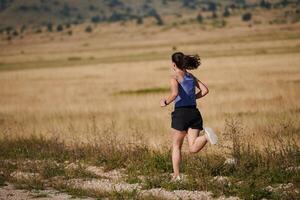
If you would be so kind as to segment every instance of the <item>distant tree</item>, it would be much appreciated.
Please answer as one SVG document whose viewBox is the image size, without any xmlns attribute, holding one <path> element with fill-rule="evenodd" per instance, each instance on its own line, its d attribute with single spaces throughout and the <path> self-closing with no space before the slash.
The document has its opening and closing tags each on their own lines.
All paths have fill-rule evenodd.
<svg viewBox="0 0 300 200">
<path fill-rule="evenodd" d="M 58 0 L 54 0 L 56 1 L 53 1 L 53 5 L 57 6 L 61 4 L 60 3 Z"/>
<path fill-rule="evenodd" d="M 71 22 L 70 24 L 69 22 L 65 24 L 65 26 L 67 29 L 71 28 Z"/>
<path fill-rule="evenodd" d="M 13 31 L 13 27 L 9 26 L 8 25 L 5 29 L 7 34 L 8 34 L 12 33 L 10 32 Z"/>
<path fill-rule="evenodd" d="M 53 26 L 51 22 L 50 22 L 45 26 L 47 26 L 47 30 L 50 32 L 54 31 L 53 30 Z"/>
<path fill-rule="evenodd" d="M 41 28 L 37 28 L 39 29 L 36 29 L 35 33 L 42 33 L 42 29 Z"/>
<path fill-rule="evenodd" d="M 12 33 L 13 36 L 18 36 L 19 34 L 17 30 L 14 30 Z"/>
<path fill-rule="evenodd" d="M 80 21 L 84 19 L 82 15 L 79 13 L 80 14 L 77 14 L 76 18 L 79 22 Z"/>
<path fill-rule="evenodd" d="M 265 0 L 261 0 L 260 5 L 260 7 L 267 9 L 271 9 L 272 4 L 269 2 Z"/>
<path fill-rule="evenodd" d="M 26 29 L 26 25 L 22 25 L 20 29 L 20 32 L 23 33 Z"/>
<path fill-rule="evenodd" d="M 140 16 L 138 16 L 136 22 L 138 25 L 143 24 L 143 18 Z"/>
<path fill-rule="evenodd" d="M 101 21 L 101 17 L 98 15 L 91 17 L 91 22 L 94 23 L 100 23 Z"/>
<path fill-rule="evenodd" d="M 42 10 L 46 12 L 50 12 L 51 10 L 51 8 L 45 5 L 43 5 L 42 8 Z"/>
<path fill-rule="evenodd" d="M 288 0 L 282 0 L 280 4 L 284 7 L 285 7 L 289 4 Z M 298 2 L 299 2 L 299 1 L 298 0 Z"/>
<path fill-rule="evenodd" d="M 90 33 L 93 31 L 92 27 L 90 26 L 88 26 L 85 28 L 85 32 Z"/>
<path fill-rule="evenodd" d="M 156 17 L 155 18 L 157 22 L 157 25 L 164 25 L 164 23 L 160 15 L 158 14 L 154 16 Z"/>
<path fill-rule="evenodd" d="M 223 13 L 224 18 L 225 17 L 229 17 L 230 16 L 230 12 L 228 7 L 226 7 Z"/>
<path fill-rule="evenodd" d="M 185 7 L 192 9 L 196 9 L 197 3 L 197 1 L 195 0 L 182 0 L 182 5 Z"/>
<path fill-rule="evenodd" d="M 111 16 L 110 16 L 108 20 L 111 22 L 113 22 L 120 21 L 125 19 L 124 15 L 121 14 L 116 12 L 113 12 Z"/>
<path fill-rule="evenodd" d="M 59 24 L 56 29 L 58 33 L 59 32 L 63 31 L 63 25 Z"/>
<path fill-rule="evenodd" d="M 209 2 L 208 5 L 208 10 L 214 12 L 217 10 L 217 4 L 213 2 Z"/>
<path fill-rule="evenodd" d="M 0 11 L 2 11 L 9 7 L 12 2 L 11 0 L 0 0 Z"/>
<path fill-rule="evenodd" d="M 93 5 L 89 5 L 89 10 L 92 11 L 96 11 L 98 9 Z"/>
<path fill-rule="evenodd" d="M 71 15 L 71 10 L 70 6 L 66 3 L 64 3 L 64 5 L 60 12 L 61 15 L 65 17 L 70 17 Z"/>
<path fill-rule="evenodd" d="M 217 13 L 216 12 L 212 12 L 212 18 L 214 18 L 214 19 L 218 17 Z"/>
<path fill-rule="evenodd" d="M 156 19 L 157 23 L 157 25 L 164 25 L 164 22 L 161 17 L 153 7 L 149 12 L 148 15 L 154 17 Z"/>
<path fill-rule="evenodd" d="M 252 14 L 249 12 L 245 13 L 242 15 L 242 20 L 245 21 L 250 21 L 252 18 Z"/>
<path fill-rule="evenodd" d="M 123 6 L 123 2 L 122 2 L 119 0 L 108 0 L 108 6 L 112 8 L 120 6 Z"/>
<path fill-rule="evenodd" d="M 73 34 L 72 30 L 70 30 L 66 33 L 70 36 Z"/>
<path fill-rule="evenodd" d="M 131 14 L 133 10 L 130 6 L 128 6 L 125 8 L 125 12 L 128 14 Z"/>
<path fill-rule="evenodd" d="M 196 19 L 199 23 L 203 23 L 203 15 L 202 17 L 201 13 L 199 13 L 196 18 Z"/>
</svg>

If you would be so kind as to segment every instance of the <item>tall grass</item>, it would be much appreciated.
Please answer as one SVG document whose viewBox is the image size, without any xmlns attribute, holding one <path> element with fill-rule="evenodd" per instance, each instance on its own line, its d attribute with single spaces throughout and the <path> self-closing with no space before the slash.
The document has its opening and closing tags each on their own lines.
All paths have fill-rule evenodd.
<svg viewBox="0 0 300 200">
<path fill-rule="evenodd" d="M 186 175 L 186 179 L 182 182 L 178 183 L 170 183 L 170 173 L 172 173 L 172 166 L 170 154 L 170 150 L 166 148 L 161 150 L 154 150 L 142 143 L 128 143 L 110 135 L 100 138 L 94 143 L 68 144 L 56 138 L 46 138 L 37 136 L 33 136 L 28 138 L 16 138 L 12 139 L 2 138 L 0 141 L 0 147 L 2 151 L 0 152 L 1 164 L 0 170 L 4 172 L 1 180 L 11 180 L 8 175 L 13 171 L 22 168 L 20 165 L 8 164 L 6 160 L 20 161 L 24 159 L 54 161 L 58 163 L 71 162 L 87 163 L 101 166 L 105 166 L 106 170 L 124 168 L 127 175 L 125 181 L 132 183 L 143 183 L 144 189 L 161 187 L 170 190 L 178 189 L 197 190 L 211 190 L 216 196 L 223 195 L 232 195 L 247 199 L 259 199 L 263 198 L 286 199 L 291 199 L 296 198 L 296 193 L 294 190 L 286 192 L 271 192 L 265 188 L 269 186 L 275 187 L 279 184 L 285 184 L 292 183 L 295 190 L 299 187 L 299 174 L 295 171 L 299 167 L 300 159 L 300 152 L 297 144 L 295 131 L 291 125 L 286 125 L 283 129 L 291 133 L 288 138 L 282 139 L 283 135 L 279 136 L 280 128 L 270 130 L 270 135 L 277 135 L 277 137 L 270 137 L 267 141 L 263 149 L 258 149 L 246 140 L 241 138 L 245 130 L 239 122 L 234 119 L 228 119 L 224 131 L 227 139 L 221 142 L 226 145 L 222 148 L 228 153 L 201 153 L 197 155 L 191 155 L 183 152 L 183 164 L 181 167 L 182 172 Z M 52 167 L 48 164 L 40 171 L 44 179 L 60 175 L 67 176 L 65 172 L 59 168 Z M 225 177 L 223 181 L 218 181 L 215 177 Z M 73 173 L 72 177 L 80 176 L 78 171 L 77 173 Z M 231 163 L 226 162 L 227 158 L 233 159 Z M 81 176 L 89 176 L 87 173 Z M 273 133 L 276 129 L 279 132 Z"/>
</svg>

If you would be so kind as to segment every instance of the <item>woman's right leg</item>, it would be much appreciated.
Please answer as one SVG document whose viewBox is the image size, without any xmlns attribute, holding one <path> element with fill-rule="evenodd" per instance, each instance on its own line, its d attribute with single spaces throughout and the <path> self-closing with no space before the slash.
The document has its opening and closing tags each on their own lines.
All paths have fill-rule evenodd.
<svg viewBox="0 0 300 200">
<path fill-rule="evenodd" d="M 173 170 L 174 172 L 173 177 L 174 177 L 178 176 L 180 172 L 179 171 L 181 159 L 181 149 L 184 139 L 184 138 L 186 135 L 187 134 L 186 131 L 179 131 L 175 129 L 172 128 L 171 135 L 172 133 L 172 158 Z"/>
</svg>

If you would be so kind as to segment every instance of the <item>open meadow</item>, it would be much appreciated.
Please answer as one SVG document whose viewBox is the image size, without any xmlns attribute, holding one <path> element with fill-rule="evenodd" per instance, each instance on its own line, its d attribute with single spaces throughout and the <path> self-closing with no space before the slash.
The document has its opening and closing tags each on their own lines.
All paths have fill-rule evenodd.
<svg viewBox="0 0 300 200">
<path fill-rule="evenodd" d="M 162 187 L 167 189 L 212 190 L 218 195 L 235 195 L 248 199 L 254 192 L 256 200 L 263 197 L 276 198 L 283 198 L 261 188 L 273 183 L 293 183 L 299 190 L 299 171 L 283 175 L 278 177 L 272 167 L 287 160 L 285 167 L 295 167 L 299 170 L 300 96 L 300 23 L 291 24 L 244 26 L 204 29 L 194 24 L 183 25 L 178 27 L 142 26 L 110 24 L 95 27 L 92 33 L 79 32 L 81 27 L 75 27 L 73 37 L 62 33 L 53 33 L 33 34 L 10 41 L 0 41 L 0 114 L 1 148 L 7 153 L 0 153 L 3 158 L 18 158 L 16 151 L 25 157 L 45 160 L 45 155 L 51 158 L 59 155 L 58 160 L 83 160 L 90 156 L 89 162 L 105 166 L 109 169 L 126 168 L 129 183 L 139 183 L 141 173 L 154 177 L 152 174 L 171 173 L 170 155 L 168 151 L 171 144 L 170 135 L 170 114 L 173 110 L 173 104 L 165 108 L 159 106 L 159 100 L 169 94 L 171 67 L 170 55 L 175 51 L 181 51 L 188 54 L 200 54 L 202 65 L 192 73 L 209 86 L 210 93 L 202 99 L 198 100 L 198 107 L 204 119 L 204 126 L 213 127 L 220 139 L 219 145 L 215 146 L 208 145 L 198 156 L 187 158 L 184 168 L 186 174 L 196 176 L 194 170 L 200 167 L 205 175 L 199 175 L 196 182 L 190 181 L 180 186 L 168 185 L 164 176 L 156 179 L 147 179 L 147 188 Z M 234 177 L 232 181 L 238 185 L 238 177 L 245 181 L 247 173 L 254 177 L 267 171 L 276 178 L 257 181 L 255 187 L 248 182 L 235 187 L 245 188 L 238 191 L 229 186 L 214 187 L 202 182 L 203 177 L 222 175 Z M 220 162 L 233 156 L 240 156 L 243 175 L 221 167 Z M 251 169 L 259 166 L 263 168 L 262 172 L 248 170 L 248 159 L 256 160 Z M 128 145 L 140 145 L 142 154 L 126 149 Z M 36 154 L 34 143 L 35 139 L 39 150 L 44 153 L 43 146 L 46 145 L 50 153 Z M 243 155 L 243 144 L 248 147 L 249 157 Z M 263 153 L 256 156 L 250 149 L 258 149 Z M 269 158 L 268 165 L 259 160 L 265 156 Z M 147 157 L 149 151 L 155 151 L 158 156 Z M 142 163 L 137 159 L 149 158 L 148 162 Z M 202 159 L 213 163 L 205 167 Z M 272 153 L 265 155 L 268 144 Z M 218 157 L 209 156 L 215 154 L 223 157 L 219 163 Z M 287 157 L 288 149 L 292 151 L 291 156 Z M 78 150 L 65 150 L 75 146 Z M 84 149 L 91 145 L 95 150 Z M 99 148 L 106 142 L 105 150 Z M 104 160 L 99 159 L 95 154 L 101 155 Z M 1 171 L 9 170 L 10 164 Z M 134 195 L 125 193 L 129 199 Z M 15 146 L 19 151 L 10 149 Z M 187 144 L 183 144 L 187 153 Z M 98 198 L 99 193 L 92 193 Z M 137 173 L 135 167 L 142 171 Z M 296 198 L 293 193 L 290 197 Z"/>
</svg>

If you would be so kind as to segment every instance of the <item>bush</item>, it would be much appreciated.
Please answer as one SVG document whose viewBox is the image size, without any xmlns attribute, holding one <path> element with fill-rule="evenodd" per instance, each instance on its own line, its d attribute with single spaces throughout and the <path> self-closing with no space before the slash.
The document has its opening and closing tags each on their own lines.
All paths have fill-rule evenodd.
<svg viewBox="0 0 300 200">
<path fill-rule="evenodd" d="M 242 20 L 245 21 L 250 21 L 252 18 L 252 14 L 249 12 L 242 15 Z"/>
<path fill-rule="evenodd" d="M 272 4 L 267 1 L 263 0 L 261 0 L 260 5 L 260 7 L 267 9 L 271 9 Z"/>
<path fill-rule="evenodd" d="M 229 17 L 230 16 L 230 12 L 228 8 L 229 7 L 226 7 L 223 13 L 224 18 L 225 17 Z"/>
<path fill-rule="evenodd" d="M 157 25 L 163 25 L 164 23 L 164 22 L 161 17 L 157 12 L 155 9 L 151 9 L 148 14 L 150 16 L 154 17 L 156 19 L 157 23 Z"/>
<path fill-rule="evenodd" d="M 42 29 L 40 28 L 39 28 L 34 32 L 37 33 L 42 33 Z"/>
<path fill-rule="evenodd" d="M 14 30 L 12 33 L 13 36 L 18 36 L 19 34 L 17 30 Z"/>
<path fill-rule="evenodd" d="M 218 17 L 217 13 L 215 12 L 212 13 L 212 18 L 214 18 L 214 19 Z"/>
<path fill-rule="evenodd" d="M 92 27 L 91 26 L 87 26 L 85 30 L 85 32 L 90 33 L 93 31 Z"/>
<path fill-rule="evenodd" d="M 212 2 L 211 2 L 209 3 L 208 4 L 208 10 L 214 12 L 217 10 L 217 4 Z"/>
<path fill-rule="evenodd" d="M 56 32 L 60 32 L 63 31 L 63 27 L 60 23 L 60 25 L 58 25 L 56 29 L 58 31 Z"/>
<path fill-rule="evenodd" d="M 5 28 L 7 34 L 8 34 L 12 33 L 10 32 L 14 30 L 13 27 L 9 26 Z"/>
<path fill-rule="evenodd" d="M 196 19 L 199 23 L 203 23 L 203 16 L 199 13 L 196 18 Z"/>
<path fill-rule="evenodd" d="M 66 23 L 65 27 L 68 29 L 71 28 L 71 24 L 70 23 Z"/>
<path fill-rule="evenodd" d="M 113 22 L 120 21 L 125 19 L 124 15 L 120 14 L 121 13 L 114 12 L 109 18 L 108 20 L 111 22 Z"/>
<path fill-rule="evenodd" d="M 99 15 L 95 15 L 97 16 L 93 16 L 91 19 L 92 24 L 93 23 L 97 23 L 101 22 L 101 19 Z"/>
<path fill-rule="evenodd" d="M 53 26 L 52 23 L 49 23 L 45 26 L 47 26 L 47 30 L 50 32 L 54 31 L 53 30 Z"/>
<path fill-rule="evenodd" d="M 143 18 L 139 16 L 139 18 L 138 16 L 136 22 L 138 25 L 143 24 Z"/>
<path fill-rule="evenodd" d="M 22 25 L 20 29 L 20 32 L 23 33 L 26 29 L 26 25 Z"/>
</svg>

